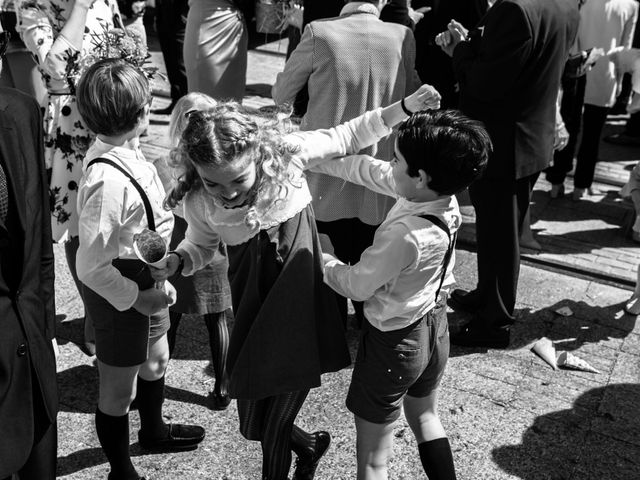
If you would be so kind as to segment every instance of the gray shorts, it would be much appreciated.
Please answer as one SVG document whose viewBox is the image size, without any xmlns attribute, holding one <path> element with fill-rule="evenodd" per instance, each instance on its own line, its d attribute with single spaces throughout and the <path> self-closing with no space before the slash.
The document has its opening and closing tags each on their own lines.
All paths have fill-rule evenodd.
<svg viewBox="0 0 640 480">
<path fill-rule="evenodd" d="M 346 401 L 347 408 L 357 416 L 369 422 L 380 424 L 393 422 L 399 417 L 403 398 L 407 394 L 413 397 L 421 398 L 429 395 L 437 388 L 443 375 L 449 354 L 449 333 L 446 312 L 446 296 L 441 296 L 438 304 L 421 319 L 402 329 L 384 332 L 377 329 L 368 322 L 364 322 L 360 338 L 359 346 L 350 386 Z"/>
</svg>

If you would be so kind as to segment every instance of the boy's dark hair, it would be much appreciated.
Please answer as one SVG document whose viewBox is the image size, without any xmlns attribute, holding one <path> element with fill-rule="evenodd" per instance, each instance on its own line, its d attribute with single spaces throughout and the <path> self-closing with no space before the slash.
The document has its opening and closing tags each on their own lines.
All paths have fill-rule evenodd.
<svg viewBox="0 0 640 480">
<path fill-rule="evenodd" d="M 140 70 L 121 59 L 104 59 L 97 62 L 87 69 L 80 79 L 76 93 L 79 112 L 89 129 L 96 134 L 115 136 L 131 131 L 135 126 L 146 105 L 150 104 L 151 96 L 148 80 Z"/>
<path fill-rule="evenodd" d="M 490 137 L 481 123 L 471 119 L 456 110 L 418 111 L 399 126 L 397 138 L 397 147 L 408 165 L 407 174 L 413 177 L 419 176 L 419 170 L 423 170 L 430 177 L 429 188 L 442 195 L 451 195 L 462 191 L 481 175 L 485 168 L 492 149 Z"/>
</svg>

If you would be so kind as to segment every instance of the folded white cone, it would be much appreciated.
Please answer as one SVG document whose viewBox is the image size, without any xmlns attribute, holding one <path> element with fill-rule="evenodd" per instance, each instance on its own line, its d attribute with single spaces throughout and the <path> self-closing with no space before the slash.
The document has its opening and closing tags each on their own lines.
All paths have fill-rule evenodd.
<svg viewBox="0 0 640 480">
<path fill-rule="evenodd" d="M 557 365 L 563 368 L 583 371 L 593 373 L 601 373 L 589 364 L 584 360 L 568 352 L 562 352 L 558 357 L 557 361 Z"/>
<path fill-rule="evenodd" d="M 546 362 L 555 370 L 557 370 L 556 355 L 555 348 L 551 340 L 546 337 L 541 337 L 533 346 L 531 350 L 539 356 Z"/>
</svg>

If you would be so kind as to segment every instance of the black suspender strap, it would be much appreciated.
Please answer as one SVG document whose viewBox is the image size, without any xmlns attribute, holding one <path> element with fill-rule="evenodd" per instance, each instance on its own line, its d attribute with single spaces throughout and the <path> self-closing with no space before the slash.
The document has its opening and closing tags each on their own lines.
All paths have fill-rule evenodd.
<svg viewBox="0 0 640 480">
<path fill-rule="evenodd" d="M 144 205 L 149 229 L 155 232 L 156 228 L 153 211 L 149 199 L 144 190 L 131 174 L 115 162 L 109 159 L 103 158 L 97 158 L 90 161 L 86 168 L 88 168 L 97 163 L 102 163 L 107 164 L 117 169 L 127 177 L 139 193 Z"/>
<path fill-rule="evenodd" d="M 452 237 L 449 227 L 439 218 L 433 215 L 425 214 L 423 215 L 419 215 L 419 217 L 429 221 L 445 232 L 449 240 L 449 244 L 442 263 L 443 267 L 440 282 L 435 296 L 435 300 L 437 304 L 439 294 L 444 282 L 449 264 L 454 250 L 457 237 L 457 231 Z"/>
</svg>

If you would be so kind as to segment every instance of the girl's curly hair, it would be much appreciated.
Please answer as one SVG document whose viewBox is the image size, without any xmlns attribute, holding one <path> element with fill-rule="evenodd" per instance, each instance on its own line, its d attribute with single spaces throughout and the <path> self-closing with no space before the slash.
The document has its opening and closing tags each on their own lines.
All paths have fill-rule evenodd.
<svg viewBox="0 0 640 480">
<path fill-rule="evenodd" d="M 255 226 L 259 221 L 256 210 L 256 201 L 261 194 L 269 190 L 276 194 L 272 198 L 279 199 L 293 181 L 293 176 L 289 167 L 297 148 L 283 141 L 283 130 L 277 119 L 250 111 L 236 102 L 225 102 L 217 105 L 207 110 L 190 112 L 187 124 L 176 147 L 170 153 L 169 165 L 181 172 L 174 187 L 169 193 L 165 201 L 165 208 L 174 208 L 188 192 L 202 187 L 202 182 L 194 166 L 222 166 L 246 154 L 256 163 L 256 181 L 249 197 L 250 206 L 245 221 L 249 227 Z"/>
</svg>

